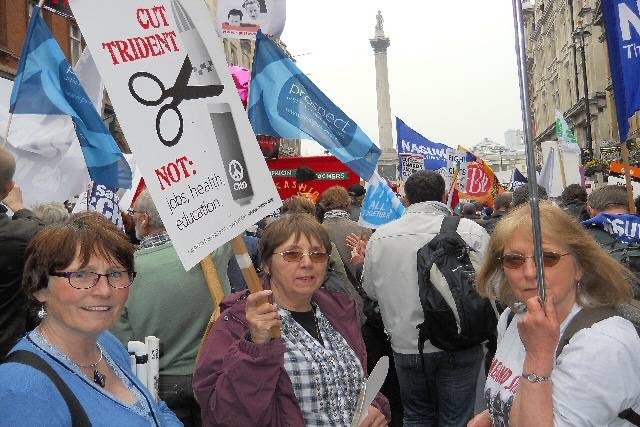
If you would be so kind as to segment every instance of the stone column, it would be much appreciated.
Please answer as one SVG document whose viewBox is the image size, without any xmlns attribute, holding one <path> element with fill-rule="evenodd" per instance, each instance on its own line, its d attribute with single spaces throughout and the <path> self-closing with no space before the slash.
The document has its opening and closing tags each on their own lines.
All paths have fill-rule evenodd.
<svg viewBox="0 0 640 427">
<path fill-rule="evenodd" d="M 393 181 L 397 181 L 398 154 L 393 145 L 390 100 L 387 61 L 387 49 L 390 44 L 390 39 L 385 36 L 383 28 L 383 18 L 381 12 L 378 10 L 377 19 L 377 24 L 375 28 L 375 37 L 369 40 L 373 49 L 375 58 L 376 78 L 377 105 L 379 132 L 379 144 L 382 151 L 382 154 L 378 163 L 378 172 L 383 176 Z"/>
</svg>

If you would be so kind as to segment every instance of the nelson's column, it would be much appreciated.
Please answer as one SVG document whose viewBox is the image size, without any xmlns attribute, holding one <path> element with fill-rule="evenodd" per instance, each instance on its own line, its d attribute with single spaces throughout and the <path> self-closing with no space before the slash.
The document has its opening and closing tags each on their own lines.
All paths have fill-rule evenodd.
<svg viewBox="0 0 640 427">
<path fill-rule="evenodd" d="M 380 10 L 378 12 L 377 17 L 377 24 L 375 28 L 375 37 L 369 40 L 374 51 L 376 74 L 377 108 L 378 114 L 379 136 L 379 143 L 382 153 L 378 163 L 378 171 L 380 175 L 387 178 L 392 181 L 397 181 L 398 159 L 398 152 L 393 148 L 390 100 L 387 61 L 387 49 L 390 44 L 390 39 L 385 37 L 383 27 L 383 18 Z"/>
</svg>

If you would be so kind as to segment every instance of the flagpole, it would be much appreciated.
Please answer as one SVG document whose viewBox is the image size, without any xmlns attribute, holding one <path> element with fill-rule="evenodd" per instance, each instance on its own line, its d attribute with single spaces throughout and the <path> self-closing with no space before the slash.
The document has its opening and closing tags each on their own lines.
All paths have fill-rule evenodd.
<svg viewBox="0 0 640 427">
<path fill-rule="evenodd" d="M 4 137 L 3 148 L 7 148 L 6 147 L 8 143 L 8 137 L 11 124 L 13 115 L 13 113 L 10 113 L 8 119 L 7 124 L 5 130 Z"/>
<path fill-rule="evenodd" d="M 523 17 L 521 0 L 512 0 L 514 20 L 515 40 L 515 47 L 517 58 L 522 118 L 525 135 L 525 140 L 527 159 L 527 171 L 530 201 L 534 249 L 534 257 L 536 265 L 538 293 L 540 299 L 544 302 L 546 298 L 546 293 L 544 279 L 544 275 L 540 218 L 539 209 L 539 198 L 537 182 L 535 175 L 535 155 L 531 127 L 529 104 L 529 94 L 527 74 L 525 40 Z"/>
<path fill-rule="evenodd" d="M 564 165 L 564 161 L 561 146 L 559 141 L 558 143 L 558 150 L 560 165 L 561 176 L 562 180 L 563 190 L 567 187 L 565 169 Z"/>
</svg>

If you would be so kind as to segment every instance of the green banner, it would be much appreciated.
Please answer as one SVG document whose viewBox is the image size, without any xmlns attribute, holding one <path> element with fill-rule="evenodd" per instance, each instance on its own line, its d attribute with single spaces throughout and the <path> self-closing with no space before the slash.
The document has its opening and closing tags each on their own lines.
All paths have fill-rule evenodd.
<svg viewBox="0 0 640 427">
<path fill-rule="evenodd" d="M 343 171 L 339 171 L 335 172 L 317 172 L 317 180 L 334 180 L 336 181 L 349 179 L 349 172 Z M 271 170 L 272 176 L 277 177 L 295 177 L 296 173 L 296 169 L 280 169 L 278 170 Z"/>
</svg>

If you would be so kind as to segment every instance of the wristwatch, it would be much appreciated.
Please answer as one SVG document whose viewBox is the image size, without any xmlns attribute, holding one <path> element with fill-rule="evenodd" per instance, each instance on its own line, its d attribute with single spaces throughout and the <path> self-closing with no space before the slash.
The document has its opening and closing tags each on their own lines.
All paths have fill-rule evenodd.
<svg viewBox="0 0 640 427">
<path fill-rule="evenodd" d="M 550 381 L 551 379 L 551 375 L 547 376 L 540 376 L 534 373 L 529 373 L 527 374 L 523 373 L 522 376 L 523 378 L 532 383 L 536 383 Z"/>
</svg>

